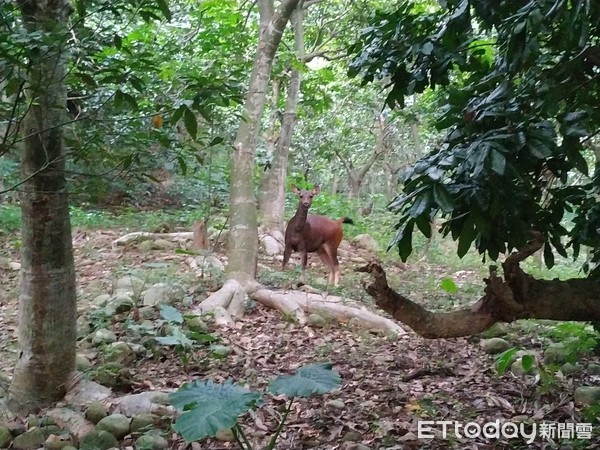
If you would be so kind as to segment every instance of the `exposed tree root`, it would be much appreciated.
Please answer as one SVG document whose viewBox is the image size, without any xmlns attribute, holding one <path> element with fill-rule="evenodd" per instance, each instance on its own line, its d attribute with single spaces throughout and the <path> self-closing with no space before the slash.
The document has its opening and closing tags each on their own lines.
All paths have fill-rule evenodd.
<svg viewBox="0 0 600 450">
<path fill-rule="evenodd" d="M 212 294 L 195 307 L 191 311 L 198 314 L 205 314 L 210 313 L 214 315 L 215 323 L 219 325 L 230 325 L 234 323 L 234 318 L 238 318 L 243 317 L 245 301 L 245 289 L 239 282 L 234 279 L 228 279 L 220 290 Z"/>
<path fill-rule="evenodd" d="M 534 233 L 534 239 L 522 249 L 510 255 L 502 265 L 504 276 L 503 280 L 497 273 L 497 267 L 490 266 L 490 277 L 484 280 L 486 284 L 485 295 L 470 308 L 451 312 L 437 313 L 431 312 L 388 287 L 385 271 L 378 263 L 371 263 L 359 269 L 359 271 L 369 273 L 374 281 L 366 287 L 367 292 L 374 297 L 377 305 L 397 320 L 409 326 L 418 334 L 427 338 L 444 338 L 466 336 L 480 333 L 496 322 L 511 322 L 515 320 L 535 318 L 568 321 L 600 321 L 600 283 L 594 279 L 548 280 L 538 280 L 523 272 L 519 263 L 533 254 L 543 246 L 543 239 L 538 233 Z"/>
<path fill-rule="evenodd" d="M 253 299 L 288 316 L 292 317 L 300 324 L 306 324 L 306 313 L 316 313 L 333 318 L 341 323 L 352 322 L 369 330 L 383 333 L 402 334 L 406 333 L 403 328 L 393 321 L 380 316 L 360 306 L 347 306 L 348 300 L 339 297 L 299 291 L 273 291 L 255 283 L 248 286 L 246 290 Z M 204 315 L 209 312 L 222 314 L 222 310 L 230 311 L 233 303 L 237 304 L 233 297 L 241 297 L 244 290 L 240 284 L 233 280 L 228 280 L 222 288 L 203 301 L 193 311 Z M 220 322 L 226 325 L 234 322 L 232 318 L 231 322 Z"/>
<path fill-rule="evenodd" d="M 129 244 L 136 244 L 148 240 L 162 239 L 173 240 L 194 240 L 194 232 L 159 233 L 143 232 L 140 231 L 129 233 L 113 241 L 113 248 L 117 246 L 121 246 Z"/>
</svg>

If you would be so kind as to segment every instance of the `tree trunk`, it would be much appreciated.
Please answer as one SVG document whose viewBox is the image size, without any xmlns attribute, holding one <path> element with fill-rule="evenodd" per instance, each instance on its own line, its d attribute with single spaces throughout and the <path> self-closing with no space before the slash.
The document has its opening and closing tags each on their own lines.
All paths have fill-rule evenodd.
<svg viewBox="0 0 600 450">
<path fill-rule="evenodd" d="M 300 0 L 283 0 L 266 27 L 265 22 L 264 13 L 271 8 L 272 0 L 260 0 L 259 4 L 261 15 L 261 31 L 247 95 L 245 100 L 243 117 L 235 139 L 231 179 L 230 206 L 230 227 L 228 272 L 231 277 L 244 281 L 255 278 L 258 249 L 257 212 L 253 181 L 254 165 L 257 141 L 273 60 L 284 30 L 291 15 Z"/>
<path fill-rule="evenodd" d="M 288 87 L 280 137 L 276 147 L 271 170 L 264 172 L 265 182 L 265 193 L 261 207 L 264 225 L 267 230 L 284 231 L 285 189 L 285 184 L 287 172 L 288 159 L 297 113 L 301 82 L 301 71 L 297 68 L 292 70 Z M 294 11 L 291 18 L 293 27 L 296 56 L 301 61 L 304 56 L 304 33 L 303 28 L 304 10 L 300 4 Z"/>
<path fill-rule="evenodd" d="M 76 331 L 76 288 L 68 203 L 64 173 L 65 161 L 62 126 L 65 120 L 67 91 L 65 83 L 66 71 L 66 40 L 68 36 L 67 19 L 72 7 L 66 0 L 47 2 L 21 0 L 19 4 L 26 32 L 49 35 L 55 45 L 47 51 L 31 50 L 28 55 L 30 64 L 27 95 L 29 106 L 23 128 L 27 134 L 24 143 L 22 158 L 23 193 L 21 199 L 22 221 L 22 235 L 19 338 L 20 354 L 9 391 L 8 406 L 15 412 L 28 413 L 51 404 L 64 396 L 69 379 L 75 369 Z"/>
<path fill-rule="evenodd" d="M 264 225 L 266 212 L 269 208 L 267 206 L 271 200 L 269 197 L 271 196 L 270 187 L 271 179 L 273 175 L 276 157 L 275 152 L 281 131 L 277 129 L 277 124 L 280 120 L 280 116 L 278 106 L 281 88 L 281 79 L 274 79 L 271 84 L 272 86 L 272 94 L 270 104 L 271 111 L 265 135 L 266 141 L 266 154 L 270 161 L 270 165 L 266 166 L 261 174 L 258 199 L 259 211 L 259 219 Z"/>
<path fill-rule="evenodd" d="M 510 322 L 520 319 L 544 319 L 564 321 L 600 321 L 600 284 L 596 279 L 546 280 L 538 280 L 523 272 L 519 265 L 521 261 L 532 255 L 544 245 L 543 239 L 536 237 L 527 247 L 510 255 L 503 264 L 504 280 L 497 275 L 495 266 L 490 267 L 490 277 L 484 280 L 486 284 L 485 295 L 472 307 L 451 312 L 435 313 L 427 310 L 390 288 L 387 283 L 385 272 L 377 263 L 371 263 L 359 270 L 371 274 L 375 281 L 367 287 L 367 292 L 374 297 L 377 305 L 420 335 L 427 338 L 444 338 L 466 336 L 480 333 L 497 322 Z"/>
</svg>

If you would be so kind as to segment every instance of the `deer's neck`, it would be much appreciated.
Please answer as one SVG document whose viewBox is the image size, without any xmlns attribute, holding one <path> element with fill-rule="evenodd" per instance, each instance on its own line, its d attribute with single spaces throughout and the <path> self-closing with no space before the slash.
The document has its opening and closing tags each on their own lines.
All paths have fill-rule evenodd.
<svg viewBox="0 0 600 450">
<path fill-rule="evenodd" d="M 299 205 L 296 212 L 295 216 L 295 230 L 299 232 L 302 231 L 306 223 L 308 214 L 308 208 L 304 208 L 300 205 Z"/>
</svg>

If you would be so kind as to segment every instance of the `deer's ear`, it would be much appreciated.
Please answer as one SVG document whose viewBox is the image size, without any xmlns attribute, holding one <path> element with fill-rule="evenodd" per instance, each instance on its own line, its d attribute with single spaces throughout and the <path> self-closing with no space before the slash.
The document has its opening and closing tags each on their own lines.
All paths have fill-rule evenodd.
<svg viewBox="0 0 600 450">
<path fill-rule="evenodd" d="M 299 194 L 300 192 L 300 191 L 296 185 L 294 184 L 292 184 L 291 187 L 291 191 L 296 194 Z"/>
<path fill-rule="evenodd" d="M 315 195 L 319 194 L 320 190 L 320 186 L 319 185 L 315 185 L 313 189 L 313 195 Z"/>
</svg>

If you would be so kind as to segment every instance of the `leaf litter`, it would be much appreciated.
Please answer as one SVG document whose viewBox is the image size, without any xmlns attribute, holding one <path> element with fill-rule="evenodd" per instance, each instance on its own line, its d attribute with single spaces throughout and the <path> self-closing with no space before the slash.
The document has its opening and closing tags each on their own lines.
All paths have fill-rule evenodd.
<svg viewBox="0 0 600 450">
<path fill-rule="evenodd" d="M 128 369 L 131 379 L 124 389 L 132 393 L 150 390 L 173 390 L 194 379 L 212 380 L 219 383 L 232 379 L 241 385 L 263 392 L 266 402 L 262 407 L 242 417 L 240 421 L 254 443 L 265 445 L 275 427 L 286 398 L 265 393 L 269 381 L 280 374 L 292 374 L 299 366 L 329 361 L 342 378 L 342 388 L 333 393 L 297 400 L 276 448 L 289 450 L 310 448 L 331 450 L 372 449 L 486 449 L 559 448 L 540 439 L 528 445 L 523 439 L 500 439 L 441 437 L 427 440 L 417 439 L 418 420 L 440 420 L 483 423 L 497 419 L 556 422 L 582 422 L 581 415 L 572 402 L 573 379 L 560 379 L 550 393 L 540 394 L 531 379 L 496 374 L 492 357 L 482 351 L 476 338 L 426 340 L 413 333 L 394 338 L 384 337 L 353 326 L 333 323 L 321 328 L 302 326 L 287 321 L 277 312 L 255 304 L 247 315 L 230 328 L 210 328 L 221 344 L 233 349 L 229 354 L 216 358 L 206 345 L 195 349 L 191 363 L 185 367 L 176 351 L 164 349 L 138 361 Z M 119 230 L 79 232 L 74 242 L 80 301 L 84 305 L 95 295 L 109 290 L 118 273 L 146 266 L 146 270 L 172 268 L 170 276 L 190 280 L 189 256 L 166 251 L 141 252 L 134 247 L 113 248 L 111 244 L 120 234 Z M 18 272 L 1 266 L 0 281 L 4 287 L 0 302 L 0 370 L 10 374 L 17 355 L 16 346 L 18 319 Z M 418 263 L 391 265 L 387 269 L 405 279 L 419 279 L 425 273 L 445 273 L 444 267 Z M 212 439 L 187 445 L 174 433 L 169 436 L 172 449 L 236 449 L 234 443 Z M 347 246 L 346 251 L 352 253 L 344 267 L 345 274 L 369 258 L 368 254 Z M 18 261 L 18 253 L 5 242 L 0 243 L 9 260 Z M 261 266 L 279 270 L 279 261 L 262 257 Z M 120 339 L 127 340 L 127 328 L 112 320 Z M 470 276 L 477 282 L 477 272 L 461 272 L 461 285 Z M 600 448 L 597 442 L 587 441 L 585 448 Z M 369 299 L 355 287 L 351 294 Z M 208 279 L 206 287 L 216 288 L 215 279 Z M 418 292 L 419 288 L 412 283 L 406 291 Z M 201 301 L 206 295 L 195 295 L 194 302 Z M 177 305 L 185 313 L 185 306 Z"/>
</svg>

